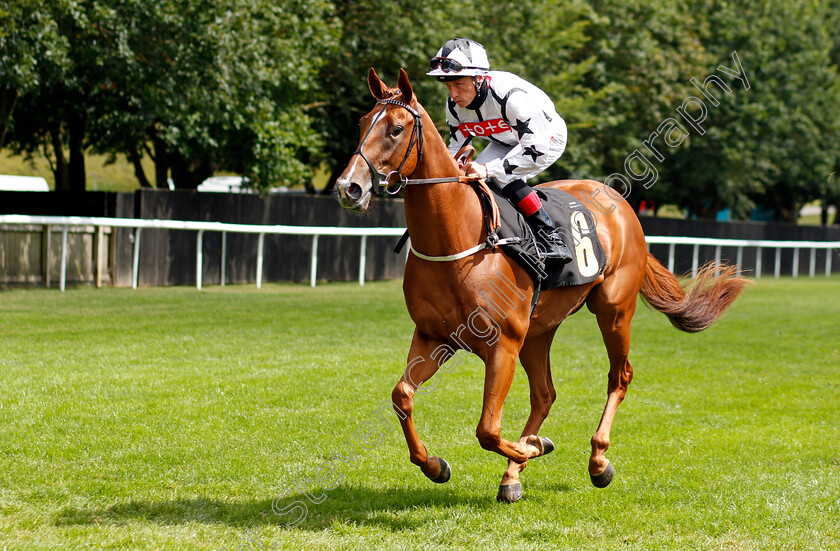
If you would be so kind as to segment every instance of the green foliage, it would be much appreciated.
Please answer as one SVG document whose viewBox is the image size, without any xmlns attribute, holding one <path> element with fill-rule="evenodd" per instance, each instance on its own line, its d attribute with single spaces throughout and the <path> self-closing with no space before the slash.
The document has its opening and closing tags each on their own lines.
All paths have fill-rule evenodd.
<svg viewBox="0 0 840 551">
<path fill-rule="evenodd" d="M 341 41 L 322 67 L 318 78 L 322 92 L 322 105 L 312 111 L 325 140 L 323 154 L 317 158 L 325 163 L 333 173 L 327 191 L 331 189 L 332 181 L 345 167 L 359 140 L 358 122 L 362 115 L 371 109 L 373 100 L 368 89 L 366 77 L 370 68 L 374 67 L 385 82 L 395 84 L 401 67 L 407 70 L 419 100 L 427 106 L 432 117 L 443 126 L 443 118 L 436 115 L 435 98 L 443 97 L 439 86 L 424 75 L 428 60 L 457 27 L 449 16 L 450 4 L 442 0 L 423 2 L 408 0 L 335 0 L 336 16 L 341 25 Z M 461 13 L 471 13 L 466 5 Z"/>
<path fill-rule="evenodd" d="M 649 0 L 631 3 L 614 0 L 596 0 L 589 3 L 587 34 L 588 40 L 580 55 L 594 60 L 591 69 L 581 77 L 585 86 L 599 93 L 598 103 L 591 123 L 570 137 L 571 156 L 578 162 L 575 176 L 603 179 L 612 174 L 625 172 L 625 161 L 664 120 L 675 115 L 673 110 L 685 96 L 691 76 L 697 75 L 707 58 L 707 53 L 698 40 L 698 28 L 703 21 L 686 12 L 682 2 Z M 668 177 L 662 177 L 650 191 L 635 185 L 628 199 L 636 206 L 643 199 L 658 199 L 669 195 Z"/>
<path fill-rule="evenodd" d="M 358 141 L 358 119 L 372 106 L 365 77 L 372 66 L 386 82 L 395 82 L 400 67 L 407 70 L 419 98 L 445 135 L 442 86 L 424 75 L 429 59 L 449 37 L 468 36 L 486 45 L 493 68 L 518 73 L 550 94 L 570 129 L 567 151 L 542 178 L 603 178 L 627 171 L 627 160 L 638 149 L 658 170 L 655 185 L 645 188 L 636 181 L 627 199 L 636 207 L 643 200 L 676 205 L 700 217 L 710 217 L 723 207 L 744 218 L 756 206 L 774 210 L 778 218 L 793 221 L 801 204 L 816 199 L 840 205 L 840 182 L 830 175 L 840 167 L 840 97 L 840 3 L 836 0 L 791 3 L 784 0 L 658 0 L 537 0 L 533 2 L 464 0 L 460 2 L 401 0 L 236 0 L 222 4 L 201 0 L 47 0 L 18 0 L 0 4 L 0 145 L 20 154 L 48 154 L 59 189 L 84 187 L 84 152 L 128 157 L 141 184 L 163 186 L 170 175 L 178 187 L 193 187 L 217 170 L 247 175 L 257 187 L 308 184 L 317 168 L 325 165 L 334 177 L 344 168 Z M 702 135 L 695 131 L 656 160 L 642 144 L 688 98 L 702 95 L 689 81 L 721 74 L 718 66 L 732 67 L 731 52 L 737 52 L 752 85 L 749 91 L 730 77 L 724 78 L 734 91 L 709 108 Z M 154 176 L 142 169 L 149 157 L 155 160 Z"/>
<path fill-rule="evenodd" d="M 67 42 L 60 35 L 55 21 L 39 8 L 43 4 L 38 0 L 18 0 L 0 4 L 0 81 L 5 92 L 29 93 L 41 84 L 40 76 L 45 75 L 62 75 L 68 66 L 67 51 Z M 4 110 L 3 115 L 7 115 L 7 110 Z"/>
<path fill-rule="evenodd" d="M 836 108 L 840 100 L 837 68 L 829 58 L 832 44 L 826 23 L 830 14 L 825 2 L 807 2 L 793 4 L 780 0 L 757 2 L 710 1 L 696 2 L 695 9 L 709 14 L 703 40 L 712 56 L 712 67 L 718 63 L 732 67 L 731 52 L 737 50 L 752 85 L 748 92 L 737 82 L 731 83 L 737 92 L 723 96 L 719 107 L 711 108 L 707 122 L 710 130 L 707 136 L 692 140 L 680 153 L 672 168 L 680 182 L 681 204 L 700 216 L 712 216 L 717 209 L 731 206 L 743 217 L 753 205 L 773 209 L 778 219 L 795 222 L 800 207 L 806 202 L 825 196 L 828 177 L 838 156 L 838 136 L 840 132 L 840 117 Z"/>
<path fill-rule="evenodd" d="M 335 43 L 328 2 L 277 2 L 244 0 L 222 4 L 197 0 L 67 2 L 32 3 L 33 17 L 53 21 L 67 47 L 67 70 L 49 79 L 36 68 L 34 78 L 41 78 L 40 86 L 29 95 L 20 83 L 6 76 L 4 84 L 25 97 L 25 109 L 19 109 L 13 136 L 17 150 L 30 153 L 45 145 L 73 141 L 73 119 L 82 127 L 79 147 L 105 153 L 124 153 L 138 164 L 145 152 L 155 157 L 158 183 L 163 184 L 170 169 L 177 187 L 194 187 L 217 169 L 233 171 L 250 177 L 258 187 L 299 181 L 306 172 L 306 157 L 313 154 L 321 142 L 312 129 L 306 108 L 315 87 L 314 77 L 326 51 Z M 10 57 L 3 66 L 13 66 L 15 60 Z"/>
<path fill-rule="evenodd" d="M 14 152 L 35 151 L 50 140 L 47 128 L 35 129 L 50 119 L 51 113 L 44 109 L 55 111 L 61 108 L 59 104 L 50 103 L 56 96 L 50 92 L 54 83 L 70 77 L 72 68 L 69 55 L 70 46 L 66 37 L 61 34 L 58 23 L 50 14 L 43 3 L 37 0 L 24 0 L 17 2 L 3 2 L 0 6 L 0 147 L 10 147 Z M 35 98 L 50 98 L 43 102 L 40 110 L 32 110 L 30 106 Z M 39 130 L 43 135 L 38 138 Z"/>
</svg>

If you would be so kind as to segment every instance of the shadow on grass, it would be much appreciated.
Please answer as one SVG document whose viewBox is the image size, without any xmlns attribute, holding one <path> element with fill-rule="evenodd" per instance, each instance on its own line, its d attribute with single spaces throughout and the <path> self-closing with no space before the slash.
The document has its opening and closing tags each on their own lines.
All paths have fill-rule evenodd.
<svg viewBox="0 0 840 551">
<path fill-rule="evenodd" d="M 446 487 L 437 485 L 426 488 L 372 488 L 349 485 L 344 485 L 326 492 L 326 499 L 315 505 L 302 493 L 292 494 L 278 503 L 278 508 L 286 507 L 296 501 L 304 502 L 308 508 L 307 518 L 293 529 L 319 531 L 334 524 L 346 522 L 379 527 L 392 531 L 412 530 L 455 513 L 454 509 L 466 507 L 477 512 L 488 511 L 498 507 L 506 507 L 495 502 L 495 495 L 480 495 L 449 491 Z M 134 500 L 101 508 L 85 508 L 65 507 L 57 515 L 53 523 L 58 526 L 66 526 L 111 523 L 118 524 L 141 521 L 163 524 L 182 524 L 195 522 L 207 524 L 223 524 L 240 529 L 269 525 L 281 526 L 296 519 L 296 513 L 281 517 L 272 512 L 272 499 L 233 502 L 198 497 L 157 501 Z M 417 514 L 418 510 L 429 512 Z"/>
</svg>

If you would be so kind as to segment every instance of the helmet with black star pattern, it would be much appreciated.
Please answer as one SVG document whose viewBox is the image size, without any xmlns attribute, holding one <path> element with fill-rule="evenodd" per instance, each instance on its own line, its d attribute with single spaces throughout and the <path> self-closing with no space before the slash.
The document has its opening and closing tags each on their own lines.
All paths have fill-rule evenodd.
<svg viewBox="0 0 840 551">
<path fill-rule="evenodd" d="M 445 43 L 430 61 L 430 71 L 425 74 L 436 77 L 440 80 L 452 80 L 466 76 L 479 76 L 486 75 L 489 70 L 489 63 L 486 51 L 482 45 L 475 41 L 465 38 L 455 38 Z"/>
</svg>

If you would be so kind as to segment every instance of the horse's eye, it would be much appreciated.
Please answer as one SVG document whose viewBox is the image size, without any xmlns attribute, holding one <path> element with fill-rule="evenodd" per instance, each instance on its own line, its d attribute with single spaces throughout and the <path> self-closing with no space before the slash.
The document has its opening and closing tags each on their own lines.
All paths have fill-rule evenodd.
<svg viewBox="0 0 840 551">
<path fill-rule="evenodd" d="M 404 129 L 404 127 L 400 125 L 398 125 L 392 130 L 391 135 L 393 136 L 397 136 L 402 133 L 402 132 Z"/>
</svg>

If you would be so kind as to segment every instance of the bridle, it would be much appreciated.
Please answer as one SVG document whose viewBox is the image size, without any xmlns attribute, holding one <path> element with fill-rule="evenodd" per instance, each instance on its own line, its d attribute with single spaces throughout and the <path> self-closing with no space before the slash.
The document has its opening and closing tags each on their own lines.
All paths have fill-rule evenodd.
<svg viewBox="0 0 840 551">
<path fill-rule="evenodd" d="M 412 172 L 419 166 L 422 160 L 423 145 L 422 116 L 417 110 L 408 104 L 395 99 L 390 98 L 377 101 L 377 105 L 383 104 L 382 109 L 376 114 L 368 130 L 353 155 L 358 155 L 365 161 L 368 166 L 371 177 L 372 191 L 373 195 L 380 195 L 383 190 L 392 195 L 397 195 L 406 185 L 450 183 L 456 182 L 461 183 L 474 184 L 478 182 L 479 178 L 471 176 L 460 176 L 418 179 L 409 179 L 402 172 L 413 148 L 417 147 L 417 159 L 413 168 Z M 388 105 L 394 105 L 405 108 L 413 115 L 415 122 L 405 155 L 397 169 L 385 174 L 376 169 L 372 162 L 365 154 L 362 149 L 374 126 L 383 118 L 384 112 Z M 389 180 L 392 175 L 397 175 L 399 184 L 392 189 Z"/>
<path fill-rule="evenodd" d="M 381 194 L 383 189 L 388 193 L 393 195 L 399 192 L 410 181 L 401 173 L 415 145 L 417 149 L 417 158 L 414 169 L 421 163 L 423 144 L 422 117 L 418 110 L 408 104 L 393 98 L 378 100 L 377 105 L 382 105 L 382 109 L 377 113 L 368 130 L 354 154 L 360 156 L 367 163 L 371 177 L 372 191 L 375 196 Z M 385 174 L 376 169 L 372 162 L 365 154 L 362 149 L 375 125 L 381 120 L 388 105 L 395 105 L 406 109 L 414 116 L 414 124 L 408 146 L 401 162 L 397 169 Z M 395 173 L 399 179 L 399 184 L 392 192 L 389 179 Z"/>
<path fill-rule="evenodd" d="M 491 198 L 492 194 L 480 178 L 472 176 L 462 176 L 416 179 L 409 179 L 401 173 L 413 149 L 417 146 L 417 158 L 412 172 L 420 165 L 422 158 L 423 137 L 422 128 L 422 117 L 418 110 L 399 100 L 391 98 L 378 100 L 377 105 L 382 105 L 382 109 L 376 114 L 359 146 L 353 155 L 359 155 L 367 164 L 371 175 L 372 193 L 378 196 L 383 190 L 388 193 L 394 195 L 407 185 L 418 184 L 456 183 L 466 183 L 474 186 L 481 202 L 485 217 L 487 236 L 485 241 L 467 250 L 450 255 L 438 256 L 425 255 L 411 248 L 414 255 L 427 261 L 444 262 L 459 260 L 487 248 L 495 250 L 496 246 L 519 242 L 520 237 L 513 237 L 500 240 L 496 232 L 500 226 L 499 211 Z M 364 153 L 362 149 L 374 126 L 381 120 L 388 105 L 395 105 L 406 109 L 412 114 L 415 120 L 408 146 L 399 167 L 386 175 L 376 169 L 372 162 Z M 399 179 L 399 184 L 392 190 L 389 179 L 395 173 Z M 408 235 L 407 230 L 397 246 L 397 252 L 403 245 Z M 487 191 L 484 197 L 478 188 L 482 187 Z"/>
</svg>

